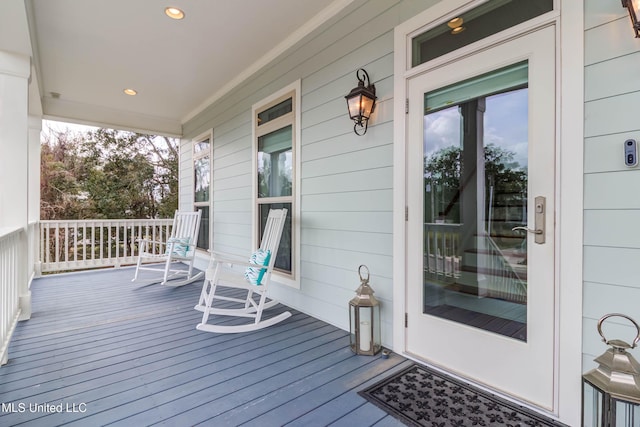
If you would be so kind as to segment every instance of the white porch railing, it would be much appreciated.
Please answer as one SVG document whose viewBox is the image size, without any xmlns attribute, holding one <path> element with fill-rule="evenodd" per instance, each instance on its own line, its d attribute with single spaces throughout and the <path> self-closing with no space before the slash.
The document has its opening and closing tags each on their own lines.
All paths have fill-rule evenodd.
<svg viewBox="0 0 640 427">
<path fill-rule="evenodd" d="M 458 281 L 465 273 L 483 277 L 483 286 L 480 291 L 483 296 L 497 298 L 519 303 L 526 303 L 527 293 L 527 285 L 526 278 L 526 274 L 516 272 L 512 264 L 492 238 L 487 234 L 476 236 L 476 247 L 465 250 L 460 249 L 460 234 L 462 230 L 461 224 L 434 223 L 424 223 L 424 276 L 443 283 L 453 283 Z M 475 259 L 474 263 L 469 262 L 466 252 L 472 253 Z M 526 272 L 526 266 L 522 269 Z"/>
<path fill-rule="evenodd" d="M 117 267 L 136 263 L 138 254 L 138 240 L 144 238 L 159 241 L 165 241 L 170 234 L 173 219 L 96 220 L 46 220 L 40 222 L 40 266 L 41 272 L 57 272 L 71 270 L 107 267 Z M 155 245 L 153 249 L 154 253 L 160 253 L 166 249 L 161 245 Z"/>
<path fill-rule="evenodd" d="M 459 244 L 461 224 L 431 223 L 424 223 L 424 231 L 425 271 L 429 273 L 433 278 L 456 278 L 460 277 L 461 258 L 459 252 Z"/>
<path fill-rule="evenodd" d="M 0 365 L 7 363 L 8 357 L 8 348 L 11 337 L 20 316 L 21 312 L 19 303 L 20 299 L 20 288 L 26 277 L 22 277 L 24 272 L 26 236 L 24 229 L 20 228 L 11 230 L 0 230 L 0 351 Z"/>
</svg>

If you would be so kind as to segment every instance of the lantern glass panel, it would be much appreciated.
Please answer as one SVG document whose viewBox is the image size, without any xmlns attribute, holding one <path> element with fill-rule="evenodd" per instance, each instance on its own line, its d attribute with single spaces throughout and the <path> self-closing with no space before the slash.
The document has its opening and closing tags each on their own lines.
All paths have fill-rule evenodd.
<svg viewBox="0 0 640 427">
<path fill-rule="evenodd" d="M 604 396 L 602 392 L 591 385 L 586 380 L 583 384 L 583 427 L 602 427 L 603 407 Z"/>
<path fill-rule="evenodd" d="M 373 330 L 374 338 L 373 342 L 374 348 L 374 353 L 378 351 L 380 347 L 381 341 L 380 306 L 373 306 L 373 322 L 374 327 Z"/>
<path fill-rule="evenodd" d="M 361 117 L 361 111 L 360 109 L 362 96 L 360 93 L 360 95 L 352 97 L 347 100 L 350 117 L 353 120 L 358 119 L 358 121 Z"/>
<path fill-rule="evenodd" d="M 368 120 L 371 114 L 373 107 L 373 102 L 374 100 L 370 98 L 365 96 L 361 96 L 362 101 L 361 102 L 361 106 L 362 116 L 366 119 Z"/>
<path fill-rule="evenodd" d="M 636 15 L 637 18 L 640 13 L 640 0 L 630 0 L 630 5 L 633 9 Z"/>
<path fill-rule="evenodd" d="M 359 323 L 358 327 L 359 335 L 359 351 L 366 352 L 371 352 L 373 343 L 372 338 L 373 313 L 372 307 L 359 307 Z"/>
<path fill-rule="evenodd" d="M 629 427 L 636 426 L 640 425 L 640 405 L 634 404 L 629 402 L 617 400 L 614 399 L 615 415 L 615 424 L 612 424 L 616 427 Z"/>
<path fill-rule="evenodd" d="M 349 305 L 350 311 L 350 345 L 353 351 L 356 352 L 357 338 L 356 333 L 357 329 L 356 324 L 357 326 L 357 309 L 354 305 Z"/>
</svg>

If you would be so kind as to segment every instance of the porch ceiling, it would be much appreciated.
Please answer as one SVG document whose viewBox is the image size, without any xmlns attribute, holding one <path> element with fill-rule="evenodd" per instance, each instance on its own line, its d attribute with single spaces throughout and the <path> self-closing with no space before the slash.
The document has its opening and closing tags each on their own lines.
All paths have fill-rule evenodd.
<svg viewBox="0 0 640 427">
<path fill-rule="evenodd" d="M 279 53 L 312 31 L 353 0 L 259 0 L 203 1 L 176 0 L 161 2 L 154 0 L 25 0 L 37 80 L 45 117 L 81 123 L 102 125 L 174 135 L 181 135 L 181 124 L 196 114 L 231 87 L 235 86 Z M 183 20 L 174 21 L 165 16 L 164 9 L 167 5 L 182 8 L 186 15 Z M 123 94 L 124 88 L 134 88 L 138 93 L 137 97 Z"/>
</svg>

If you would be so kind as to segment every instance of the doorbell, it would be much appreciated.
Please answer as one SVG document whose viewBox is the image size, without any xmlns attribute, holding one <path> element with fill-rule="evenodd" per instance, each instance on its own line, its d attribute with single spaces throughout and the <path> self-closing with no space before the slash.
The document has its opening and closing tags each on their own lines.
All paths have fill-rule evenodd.
<svg viewBox="0 0 640 427">
<path fill-rule="evenodd" d="M 629 167 L 633 167 L 637 166 L 638 162 L 638 157 L 637 144 L 634 139 L 627 139 L 624 143 L 624 149 L 625 165 Z"/>
</svg>

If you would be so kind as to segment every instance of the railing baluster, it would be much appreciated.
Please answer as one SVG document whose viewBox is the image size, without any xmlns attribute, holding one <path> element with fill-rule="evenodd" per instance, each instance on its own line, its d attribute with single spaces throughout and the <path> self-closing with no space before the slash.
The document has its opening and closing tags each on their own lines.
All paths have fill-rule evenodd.
<svg viewBox="0 0 640 427">
<path fill-rule="evenodd" d="M 64 234 L 64 238 L 61 243 L 63 244 L 64 252 L 64 258 L 65 262 L 69 263 L 69 229 L 68 224 L 65 224 Z"/>
<path fill-rule="evenodd" d="M 100 242 L 99 246 L 100 252 L 100 256 L 99 260 L 102 260 L 104 257 L 103 247 L 104 245 L 104 224 L 101 224 L 100 227 Z"/>
<path fill-rule="evenodd" d="M 125 258 L 126 260 L 127 254 L 127 234 L 128 222 L 125 222 L 123 225 L 123 258 Z"/>
<path fill-rule="evenodd" d="M 90 226 L 91 232 L 91 255 L 92 265 L 95 265 L 95 260 L 96 256 L 95 249 L 95 242 L 96 238 L 95 231 L 95 224 L 93 221 Z"/>
<path fill-rule="evenodd" d="M 54 233 L 55 241 L 55 262 L 58 263 L 60 262 L 59 243 L 59 228 L 57 222 L 55 225 L 55 235 Z"/>
<path fill-rule="evenodd" d="M 87 222 L 83 222 L 83 226 L 82 228 L 83 230 L 82 235 L 83 241 L 82 239 L 83 253 L 83 261 L 88 265 L 86 253 L 87 243 L 86 223 Z"/>
<path fill-rule="evenodd" d="M 108 225 L 108 248 L 107 246 L 108 252 L 108 258 L 112 258 L 112 225 L 110 222 Z"/>
</svg>

